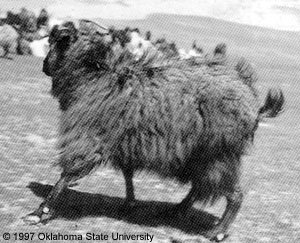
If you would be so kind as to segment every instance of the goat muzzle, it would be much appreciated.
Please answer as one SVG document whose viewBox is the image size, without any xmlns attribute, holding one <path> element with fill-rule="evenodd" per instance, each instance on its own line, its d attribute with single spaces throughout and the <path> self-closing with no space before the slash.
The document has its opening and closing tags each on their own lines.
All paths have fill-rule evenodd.
<svg viewBox="0 0 300 243">
<path fill-rule="evenodd" d="M 43 66 L 42 71 L 48 76 L 52 76 L 50 71 L 49 66 L 48 59 L 49 59 L 48 55 L 47 55 L 43 62 Z"/>
</svg>

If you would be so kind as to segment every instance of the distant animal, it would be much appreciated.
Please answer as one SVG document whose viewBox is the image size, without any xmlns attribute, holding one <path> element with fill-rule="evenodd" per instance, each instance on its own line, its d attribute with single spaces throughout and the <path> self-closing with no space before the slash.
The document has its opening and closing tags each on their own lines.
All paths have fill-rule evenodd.
<svg viewBox="0 0 300 243">
<path fill-rule="evenodd" d="M 188 54 L 190 58 L 193 57 L 203 57 L 203 50 L 202 48 L 197 46 L 196 41 L 194 41 L 192 45 L 192 49 L 190 50 Z"/>
<path fill-rule="evenodd" d="M 222 55 L 226 55 L 226 51 L 227 47 L 225 43 L 219 43 L 218 45 L 217 43 L 216 49 L 215 47 L 214 54 L 215 56 L 219 54 Z"/>
<path fill-rule="evenodd" d="M 155 52 L 156 50 L 153 45 L 150 41 L 143 38 L 140 34 L 140 30 L 137 28 L 131 28 L 127 27 L 123 29 L 118 30 L 113 27 L 108 28 L 114 42 L 118 42 L 119 45 L 129 51 L 137 62 L 146 52 Z M 149 35 L 148 38 L 150 38 Z"/>
<path fill-rule="evenodd" d="M 37 19 L 34 13 L 35 12 L 30 11 L 25 8 L 22 8 L 20 14 L 19 12 L 20 22 L 20 30 L 23 32 L 27 32 L 32 33 L 37 31 Z"/>
<path fill-rule="evenodd" d="M 136 60 L 138 60 L 143 56 L 146 51 L 153 47 L 152 43 L 148 40 L 145 40 L 140 34 L 139 30 L 138 29 L 134 29 L 129 32 L 130 41 L 129 41 L 126 46 L 129 51 L 134 55 Z"/>
<path fill-rule="evenodd" d="M 20 14 L 16 14 L 10 11 L 8 11 L 7 14 L 5 22 L 6 24 L 14 26 L 18 26 L 21 25 L 21 19 L 19 15 Z"/>
<path fill-rule="evenodd" d="M 19 36 L 16 30 L 11 26 L 7 24 L 2 25 L 4 26 L 0 26 L 0 46 L 3 50 L 3 55 L 1 56 L 6 57 L 9 53 L 10 52 L 16 52 L 16 49 L 18 45 L 18 40 Z"/>
<path fill-rule="evenodd" d="M 224 65 L 227 59 L 226 53 L 227 49 L 227 47 L 225 43 L 220 43 L 215 47 L 214 52 L 212 57 L 208 55 L 206 58 L 209 66 L 210 65 Z"/>
<path fill-rule="evenodd" d="M 45 10 L 47 9 L 42 9 L 38 17 L 37 18 L 37 29 L 39 29 L 43 26 L 48 26 L 49 22 L 49 15 L 47 11 Z"/>
<path fill-rule="evenodd" d="M 181 60 L 186 60 L 190 58 L 190 56 L 186 51 L 185 49 L 180 48 L 178 51 L 179 56 Z"/>
<path fill-rule="evenodd" d="M 41 57 L 45 58 L 46 57 L 48 52 L 49 52 L 49 46 L 48 37 L 46 37 L 39 40 L 35 40 L 29 43 L 29 45 L 30 51 L 32 55 L 37 57 Z"/>
<path fill-rule="evenodd" d="M 112 40 L 115 44 L 117 41 L 120 45 L 120 46 L 124 48 L 125 47 L 127 43 L 129 43 L 131 39 L 129 33 L 129 28 L 122 30 L 124 29 L 117 30 L 113 27 L 110 27 L 109 30 L 109 32 L 112 38 Z"/>
<path fill-rule="evenodd" d="M 22 55 L 32 55 L 40 57 L 45 57 L 47 54 L 49 46 L 48 40 L 47 35 L 48 37 L 48 32 L 46 27 L 45 26 L 41 26 L 39 30 L 35 32 L 20 32 L 19 35 L 18 41 L 17 54 Z"/>
<path fill-rule="evenodd" d="M 20 36 L 24 39 L 30 42 L 32 42 L 32 41 L 41 39 L 43 36 L 40 35 L 40 32 L 36 31 L 37 32 L 27 32 L 18 30 Z M 45 32 L 43 31 L 41 31 L 42 35 L 45 35 Z"/>
<path fill-rule="evenodd" d="M 20 36 L 18 37 L 17 54 L 20 55 L 31 55 L 32 53 L 30 46 L 30 41 L 29 41 L 25 39 Z"/>
<path fill-rule="evenodd" d="M 151 35 L 152 37 L 151 31 L 147 31 L 145 35 L 145 40 L 146 40 L 150 41 L 151 39 Z"/>
<path fill-rule="evenodd" d="M 178 52 L 179 56 L 181 60 L 188 60 L 192 58 L 204 57 L 203 50 L 202 48 L 197 46 L 196 41 L 194 41 L 192 45 L 192 48 L 187 54 L 186 50 L 182 49 L 179 49 Z"/>
<path fill-rule="evenodd" d="M 175 42 L 170 42 L 170 43 L 164 38 L 158 38 L 154 44 L 158 51 L 162 52 L 166 57 L 170 58 L 175 57 L 179 57 L 179 53 L 176 45 Z"/>
<path fill-rule="evenodd" d="M 259 101 L 255 85 L 251 80 L 252 73 L 248 74 L 245 83 L 244 77 L 248 64 L 244 60 L 233 69 L 229 67 L 217 72 L 205 64 L 201 66 L 188 66 L 177 60 L 170 61 L 165 65 L 158 66 L 164 56 L 155 56 L 151 59 L 147 58 L 147 53 L 137 61 L 126 54 L 126 48 L 117 49 L 122 53 L 116 53 L 111 32 L 104 33 L 94 30 L 82 36 L 80 29 L 75 31 L 73 25 L 54 26 L 49 36 L 50 50 L 43 64 L 43 72 L 52 78 L 52 94 L 58 100 L 61 110 L 58 147 L 60 151 L 60 157 L 57 164 L 62 170 L 61 177 L 45 200 L 38 209 L 24 218 L 26 222 L 34 224 L 47 221 L 55 215 L 55 207 L 59 202 L 58 198 L 62 191 L 71 183 L 89 174 L 101 165 L 111 164 L 115 169 L 123 171 L 126 187 L 126 198 L 123 211 L 134 210 L 135 195 L 132 178 L 136 172 L 142 170 L 159 175 L 162 178 L 172 178 L 184 184 L 190 183 L 192 188 L 183 201 L 169 211 L 174 218 L 179 213 L 183 215 L 196 201 L 213 204 L 222 197 L 226 197 L 227 205 L 224 214 L 214 228 L 205 232 L 205 236 L 212 240 L 221 241 L 226 237 L 228 228 L 236 217 L 243 200 L 243 193 L 240 186 L 241 166 L 241 159 L 251 144 L 259 122 L 266 117 L 274 117 L 283 111 L 284 97 L 280 89 L 271 89 L 263 105 Z"/>
</svg>

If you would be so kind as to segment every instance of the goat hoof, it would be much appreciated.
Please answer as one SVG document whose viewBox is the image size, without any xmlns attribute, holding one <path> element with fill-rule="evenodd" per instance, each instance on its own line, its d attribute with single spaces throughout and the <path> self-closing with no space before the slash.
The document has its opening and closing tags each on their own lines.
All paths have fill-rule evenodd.
<svg viewBox="0 0 300 243">
<path fill-rule="evenodd" d="M 220 233 L 216 235 L 212 240 L 216 242 L 220 242 L 224 240 L 228 237 L 228 235 L 223 233 Z"/>
<path fill-rule="evenodd" d="M 22 218 L 25 223 L 31 225 L 35 225 L 39 223 L 40 223 L 41 219 L 39 216 L 33 213 L 32 213 L 30 214 L 29 214 Z"/>
<path fill-rule="evenodd" d="M 220 242 L 225 240 L 228 236 L 228 234 L 225 234 L 225 233 L 213 230 L 208 232 L 205 235 L 206 237 L 210 239 L 210 241 L 215 242 Z"/>
<path fill-rule="evenodd" d="M 31 225 L 35 225 L 39 223 L 46 224 L 50 219 L 54 217 L 54 210 L 46 206 L 42 206 L 32 213 L 29 214 L 22 218 L 25 223 Z"/>
<path fill-rule="evenodd" d="M 53 217 L 53 213 L 49 213 L 45 214 L 42 214 L 41 219 L 41 223 L 43 224 L 47 224 Z"/>
</svg>

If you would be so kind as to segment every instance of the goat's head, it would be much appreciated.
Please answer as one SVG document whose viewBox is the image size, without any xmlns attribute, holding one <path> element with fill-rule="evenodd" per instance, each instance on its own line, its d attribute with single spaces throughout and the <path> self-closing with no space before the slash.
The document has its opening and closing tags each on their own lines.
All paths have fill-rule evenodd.
<svg viewBox="0 0 300 243">
<path fill-rule="evenodd" d="M 79 23 L 79 27 L 77 30 L 73 22 L 67 22 L 59 26 L 54 26 L 49 35 L 49 42 L 50 46 L 49 51 L 44 61 L 43 70 L 44 73 L 49 76 L 53 76 L 55 72 L 66 64 L 75 63 L 82 66 L 87 65 L 96 65 L 106 58 L 106 54 L 110 44 L 111 44 L 111 37 L 108 33 L 108 30 L 89 20 L 81 20 Z"/>
<path fill-rule="evenodd" d="M 62 25 L 58 26 L 59 25 L 55 25 L 52 29 L 49 36 L 49 51 L 43 63 L 43 71 L 46 75 L 51 76 L 52 76 L 55 71 L 59 69 L 65 56 L 65 54 L 72 44 L 76 41 L 77 37 L 77 30 L 72 22 L 67 22 Z"/>
</svg>

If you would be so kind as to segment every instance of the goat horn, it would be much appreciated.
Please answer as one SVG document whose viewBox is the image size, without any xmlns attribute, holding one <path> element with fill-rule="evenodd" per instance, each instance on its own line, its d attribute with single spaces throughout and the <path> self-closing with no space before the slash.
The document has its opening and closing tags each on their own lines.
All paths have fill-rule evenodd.
<svg viewBox="0 0 300 243">
<path fill-rule="evenodd" d="M 108 28 L 101 25 L 93 21 L 85 19 L 80 19 L 80 21 L 82 21 L 92 23 L 96 25 L 102 29 L 108 31 Z"/>
</svg>

